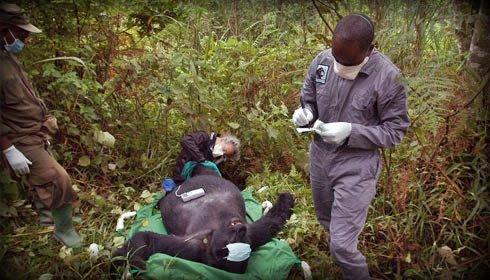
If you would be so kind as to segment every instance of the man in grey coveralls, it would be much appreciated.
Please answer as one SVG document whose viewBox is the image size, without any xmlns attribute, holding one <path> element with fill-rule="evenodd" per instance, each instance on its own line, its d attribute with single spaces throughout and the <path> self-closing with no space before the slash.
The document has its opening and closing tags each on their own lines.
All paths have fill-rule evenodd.
<svg viewBox="0 0 490 280">
<path fill-rule="evenodd" d="M 381 169 L 381 164 L 378 149 L 392 147 L 401 141 L 410 124 L 407 109 L 407 98 L 405 88 L 399 79 L 400 71 L 390 60 L 373 47 L 374 25 L 366 15 L 352 14 L 341 19 L 338 23 L 334 32 L 332 48 L 319 53 L 310 65 L 301 93 L 301 107 L 294 112 L 293 121 L 296 126 L 305 126 L 314 123 L 313 128 L 317 131 L 310 145 L 310 177 L 316 214 L 319 221 L 330 234 L 329 246 L 332 257 L 342 269 L 344 279 L 370 279 L 366 258 L 358 250 L 358 237 L 365 223 L 369 205 L 376 194 L 376 185 Z"/>
</svg>

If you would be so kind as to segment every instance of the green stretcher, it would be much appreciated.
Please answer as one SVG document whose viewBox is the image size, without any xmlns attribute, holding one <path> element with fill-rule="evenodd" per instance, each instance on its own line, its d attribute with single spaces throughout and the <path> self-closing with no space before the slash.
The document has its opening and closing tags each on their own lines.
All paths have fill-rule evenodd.
<svg viewBox="0 0 490 280">
<path fill-rule="evenodd" d="M 246 279 L 286 279 L 292 266 L 295 265 L 302 265 L 300 259 L 295 255 L 290 247 L 285 241 L 275 238 L 251 253 L 246 273 L 242 274 L 237 274 L 224 271 L 204 264 L 175 257 L 160 253 L 154 254 L 148 259 L 145 271 L 139 271 L 140 275 L 147 279 L 231 279 L 235 280 Z M 126 235 L 126 239 L 131 238 L 136 232 L 143 231 L 150 231 L 162 234 L 168 234 L 163 224 L 161 214 L 156 205 L 163 194 L 154 195 L 153 203 L 141 207 L 137 212 L 136 218 L 132 226 Z M 262 207 L 252 196 L 251 191 L 245 190 L 242 193 L 246 206 L 247 222 L 253 222 L 259 219 L 262 215 Z"/>
</svg>

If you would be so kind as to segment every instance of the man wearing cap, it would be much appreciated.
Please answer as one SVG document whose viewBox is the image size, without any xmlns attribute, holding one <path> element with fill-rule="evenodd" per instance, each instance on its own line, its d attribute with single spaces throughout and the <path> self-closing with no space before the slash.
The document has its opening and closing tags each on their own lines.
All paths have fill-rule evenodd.
<svg viewBox="0 0 490 280">
<path fill-rule="evenodd" d="M 30 195 L 40 215 L 41 224 L 55 223 L 54 237 L 69 247 L 81 247 L 81 240 L 72 223 L 73 203 L 78 199 L 71 186 L 70 178 L 66 171 L 52 156 L 48 150 L 49 144 L 48 139 L 56 133 L 58 129 L 56 119 L 49 114 L 45 104 L 38 96 L 16 56 L 23 48 L 26 40 L 30 33 L 38 33 L 42 31 L 31 24 L 20 7 L 14 4 L 0 3 L 0 135 L 0 144 L 3 160 L 10 169 L 13 176 L 19 180 L 23 178 L 30 190 Z"/>
<path fill-rule="evenodd" d="M 301 93 L 301 107 L 294 112 L 293 121 L 296 126 L 312 125 L 316 134 L 310 145 L 310 180 L 316 214 L 320 223 L 329 233 L 329 248 L 334 261 L 341 267 L 344 279 L 369 279 L 369 272 L 365 257 L 358 249 L 358 237 L 366 221 L 369 205 L 376 194 L 376 185 L 381 169 L 381 164 L 378 149 L 392 147 L 399 143 L 408 129 L 410 122 L 407 111 L 407 100 L 405 88 L 399 79 L 400 71 L 389 59 L 373 47 L 374 25 L 366 15 L 354 14 L 341 18 L 334 31 L 332 48 L 320 52 L 310 65 Z"/>
</svg>

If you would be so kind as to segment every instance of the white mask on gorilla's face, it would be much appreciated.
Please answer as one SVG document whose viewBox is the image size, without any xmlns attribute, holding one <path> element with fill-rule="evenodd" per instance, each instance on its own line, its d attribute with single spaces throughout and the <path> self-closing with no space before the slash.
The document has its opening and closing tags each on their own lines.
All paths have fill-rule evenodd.
<svg viewBox="0 0 490 280">
<path fill-rule="evenodd" d="M 247 260 L 250 256 L 251 252 L 251 247 L 250 245 L 246 243 L 242 243 L 238 242 L 239 243 L 231 243 L 225 246 L 228 248 L 229 252 L 228 256 L 225 258 L 229 261 L 235 262 L 239 262 Z"/>
</svg>

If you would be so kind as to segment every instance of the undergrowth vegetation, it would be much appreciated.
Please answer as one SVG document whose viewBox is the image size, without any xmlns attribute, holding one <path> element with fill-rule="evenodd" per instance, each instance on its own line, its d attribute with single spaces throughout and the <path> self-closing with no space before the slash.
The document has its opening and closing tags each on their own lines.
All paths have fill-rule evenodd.
<svg viewBox="0 0 490 280">
<path fill-rule="evenodd" d="M 224 174 L 240 187 L 252 189 L 258 201 L 274 201 L 279 192 L 287 190 L 296 195 L 295 214 L 281 235 L 300 258 L 311 265 L 314 278 L 339 278 L 341 274 L 329 255 L 325 234 L 316 220 L 308 179 L 308 138 L 295 133 L 290 118 L 299 101 L 299 91 L 311 60 L 331 43 L 331 33 L 309 1 L 126 1 L 20 1 L 44 33 L 30 37 L 29 45 L 20 57 L 40 94 L 58 120 L 63 135 L 52 144 L 54 155 L 70 174 L 81 201 L 77 226 L 87 246 L 94 242 L 104 247 L 98 260 L 90 259 L 87 249 L 67 250 L 51 237 L 52 229 L 40 227 L 24 189 L 2 172 L 0 194 L 1 237 L 0 244 L 1 273 L 7 278 L 95 278 L 107 276 L 109 269 L 110 250 L 122 240 L 115 230 L 116 220 L 123 211 L 136 209 L 150 200 L 152 193 L 159 192 L 162 178 L 168 176 L 180 148 L 179 139 L 189 131 L 202 130 L 235 133 L 243 142 L 240 162 L 225 163 Z M 466 104 L 488 81 L 465 67 L 466 53 L 459 53 L 453 25 L 453 8 L 448 1 L 337 1 L 319 8 L 330 27 L 334 27 L 339 15 L 363 11 L 376 22 L 376 47 L 390 58 L 403 72 L 407 85 L 412 126 L 403 143 L 394 149 L 383 151 L 384 170 L 360 242 L 361 251 L 366 255 L 373 277 L 385 279 L 421 279 L 442 277 L 446 279 L 472 279 L 483 277 L 488 270 L 488 166 L 486 154 L 486 110 L 477 102 Z M 114 145 L 103 142 L 96 136 L 106 131 L 116 138 Z M 52 57 L 62 57 L 58 60 L 40 61 Z"/>
</svg>

